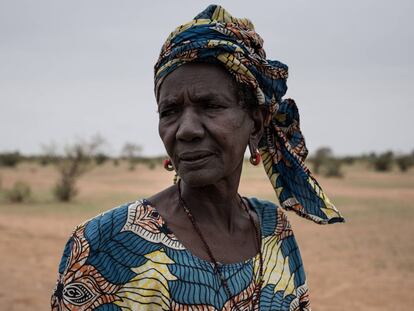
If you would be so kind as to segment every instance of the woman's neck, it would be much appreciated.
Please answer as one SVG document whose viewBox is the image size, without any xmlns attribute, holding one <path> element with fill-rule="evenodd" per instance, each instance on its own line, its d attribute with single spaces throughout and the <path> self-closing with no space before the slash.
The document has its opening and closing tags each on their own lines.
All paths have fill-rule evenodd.
<svg viewBox="0 0 414 311">
<path fill-rule="evenodd" d="M 196 220 L 198 224 L 203 225 L 203 223 L 207 223 L 211 226 L 231 232 L 234 230 L 235 223 L 240 216 L 241 206 L 240 198 L 238 194 L 238 189 L 240 178 L 240 174 L 236 174 L 230 179 L 222 180 L 212 185 L 200 187 L 191 187 L 181 180 L 180 183 L 181 195 L 187 206 Z"/>
</svg>

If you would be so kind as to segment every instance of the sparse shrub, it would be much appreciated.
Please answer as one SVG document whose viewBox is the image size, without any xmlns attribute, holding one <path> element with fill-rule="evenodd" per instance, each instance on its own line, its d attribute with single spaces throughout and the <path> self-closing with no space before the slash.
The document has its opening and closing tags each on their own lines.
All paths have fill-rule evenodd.
<svg viewBox="0 0 414 311">
<path fill-rule="evenodd" d="M 331 159 L 325 163 L 323 169 L 322 174 L 327 177 L 343 177 L 343 174 L 341 170 L 341 166 L 342 162 L 340 160 L 332 158 L 333 159 Z"/>
<path fill-rule="evenodd" d="M 69 176 L 65 175 L 59 180 L 53 189 L 53 193 L 54 195 L 59 201 L 66 202 L 70 201 L 71 199 L 77 195 L 78 191 L 75 186 L 76 178 L 75 180 Z"/>
<path fill-rule="evenodd" d="M 49 162 L 47 157 L 41 156 L 39 159 L 39 164 L 42 166 L 46 166 L 51 162 Z"/>
<path fill-rule="evenodd" d="M 25 201 L 26 201 L 30 198 L 31 192 L 30 186 L 26 183 L 21 181 L 17 181 L 11 189 L 7 190 L 5 194 L 7 199 L 11 202 L 18 203 Z"/>
<path fill-rule="evenodd" d="M 97 165 L 101 165 L 105 163 L 109 158 L 106 154 L 102 153 L 97 153 L 99 154 L 96 154 L 95 158 L 95 162 Z"/>
<path fill-rule="evenodd" d="M 113 165 L 117 167 L 118 165 L 119 167 L 119 159 L 117 158 L 116 157 L 113 161 Z"/>
<path fill-rule="evenodd" d="M 381 172 L 386 172 L 391 170 L 392 169 L 393 159 L 394 157 L 393 152 L 389 151 L 374 157 L 373 156 L 372 163 L 374 170 Z"/>
<path fill-rule="evenodd" d="M 56 164 L 56 163 L 59 159 L 59 158 L 57 154 L 57 146 L 54 142 L 47 144 L 43 144 L 41 145 L 42 153 L 39 157 L 39 161 L 40 165 L 45 166 L 49 164 Z"/>
<path fill-rule="evenodd" d="M 335 158 L 332 151 L 329 147 L 323 147 L 318 149 L 312 159 L 313 165 L 313 170 L 316 174 L 320 174 L 326 177 L 342 177 L 343 175 L 341 171 L 341 166 L 343 162 L 339 159 Z"/>
<path fill-rule="evenodd" d="M 59 158 L 54 162 L 59 173 L 59 179 L 53 189 L 54 196 L 60 201 L 66 202 L 71 200 L 78 192 L 76 188 L 76 183 L 79 177 L 94 167 L 94 162 L 92 161 L 96 156 L 96 151 L 105 141 L 99 136 L 94 136 L 90 142 L 79 142 L 70 146 L 67 146 L 65 150 L 65 156 Z"/>
<path fill-rule="evenodd" d="M 413 157 L 409 155 L 403 155 L 395 158 L 395 161 L 401 172 L 405 172 L 411 167 L 414 165 L 414 157 Z"/>
<path fill-rule="evenodd" d="M 19 152 L 6 152 L 8 153 L 4 153 L 0 154 L 0 165 L 10 167 L 14 167 L 20 162 L 22 158 Z"/>
<path fill-rule="evenodd" d="M 55 163 L 60 176 L 60 177 L 53 190 L 55 197 L 60 201 L 66 202 L 71 200 L 77 193 L 76 186 L 76 182 L 78 178 L 91 168 L 91 164 L 89 151 L 87 146 L 80 144 L 78 144 L 67 148 L 66 153 L 66 157 Z"/>
<path fill-rule="evenodd" d="M 367 163 L 368 163 L 368 165 L 373 167 L 374 166 L 374 162 L 375 162 L 378 156 L 377 155 L 375 152 L 371 152 L 371 153 L 363 155 L 362 158 L 363 161 Z"/>
<path fill-rule="evenodd" d="M 42 166 L 46 166 L 50 164 L 56 164 L 56 161 L 58 161 L 58 157 L 53 155 L 41 155 L 38 159 L 39 164 Z"/>
<path fill-rule="evenodd" d="M 142 147 L 136 144 L 132 143 L 126 143 L 123 148 L 121 153 L 124 158 L 128 160 L 129 166 L 128 165 L 128 170 L 133 171 L 135 168 L 135 164 L 136 166 L 137 159 L 142 151 Z"/>
<path fill-rule="evenodd" d="M 312 160 L 313 164 L 313 170 L 315 174 L 319 174 L 320 173 L 320 169 L 325 162 L 332 158 L 332 150 L 328 147 L 323 147 L 321 148 L 320 148 L 316 151 L 314 156 Z"/>
<path fill-rule="evenodd" d="M 355 163 L 356 157 L 354 156 L 346 156 L 342 158 L 341 161 L 343 164 L 348 165 L 353 165 L 351 164 Z"/>
</svg>

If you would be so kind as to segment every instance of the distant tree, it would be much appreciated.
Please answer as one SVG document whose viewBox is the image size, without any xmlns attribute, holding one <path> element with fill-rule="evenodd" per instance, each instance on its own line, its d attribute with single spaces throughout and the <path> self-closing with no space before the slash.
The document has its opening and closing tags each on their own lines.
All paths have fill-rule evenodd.
<svg viewBox="0 0 414 311">
<path fill-rule="evenodd" d="M 341 161 L 343 163 L 347 165 L 351 165 L 355 162 L 357 157 L 355 156 L 346 156 L 342 158 Z"/>
<path fill-rule="evenodd" d="M 411 155 L 403 155 L 396 157 L 395 160 L 396 163 L 401 172 L 405 172 L 411 167 L 414 165 L 414 157 Z"/>
<path fill-rule="evenodd" d="M 97 165 L 101 165 L 105 163 L 109 158 L 107 155 L 101 152 L 100 152 L 95 155 L 95 161 Z"/>
<path fill-rule="evenodd" d="M 321 174 L 327 177 L 342 177 L 343 175 L 341 171 L 341 167 L 342 161 L 334 157 L 333 153 L 331 148 L 327 147 L 320 147 L 315 153 L 312 159 L 313 163 L 313 171 L 317 174 Z"/>
<path fill-rule="evenodd" d="M 315 174 L 319 174 L 320 173 L 320 169 L 325 162 L 329 159 L 333 157 L 333 153 L 330 147 L 322 147 L 318 149 L 317 149 L 313 157 L 313 170 Z"/>
<path fill-rule="evenodd" d="M 373 165 L 373 164 L 376 160 L 378 156 L 375 152 L 372 152 L 368 154 L 365 159 L 369 163 Z"/>
<path fill-rule="evenodd" d="M 392 151 L 387 151 L 375 157 L 371 160 L 374 168 L 374 170 L 381 172 L 386 172 L 391 170 L 392 168 L 393 163 L 394 159 L 394 155 Z"/>
<path fill-rule="evenodd" d="M 327 177 L 343 177 L 343 174 L 341 170 L 341 165 L 342 163 L 340 159 L 332 158 L 331 158 L 324 163 L 323 175 Z"/>
<path fill-rule="evenodd" d="M 129 170 L 134 170 L 135 168 L 136 159 L 138 158 L 142 151 L 142 147 L 139 145 L 132 143 L 127 142 L 124 146 L 121 153 L 124 158 L 128 161 L 129 165 Z"/>
<path fill-rule="evenodd" d="M 57 146 L 53 141 L 52 143 L 46 144 L 42 144 L 41 146 L 42 152 L 39 158 L 39 161 L 40 165 L 44 166 L 54 163 L 57 159 L 58 158 L 57 151 Z"/>
<path fill-rule="evenodd" d="M 22 159 L 22 157 L 18 151 L 14 151 L 16 152 L 7 152 L 0 154 L 0 165 L 10 167 L 15 167 Z"/>
<path fill-rule="evenodd" d="M 66 146 L 63 157 L 56 159 L 54 162 L 59 173 L 59 179 L 56 184 L 53 191 L 56 198 L 60 201 L 66 202 L 71 200 L 78 192 L 76 187 L 76 183 L 80 176 L 81 176 L 94 167 L 94 161 L 91 161 L 96 157 L 97 152 L 104 142 L 104 140 L 99 136 L 95 136 L 89 141 L 82 141 Z"/>
</svg>

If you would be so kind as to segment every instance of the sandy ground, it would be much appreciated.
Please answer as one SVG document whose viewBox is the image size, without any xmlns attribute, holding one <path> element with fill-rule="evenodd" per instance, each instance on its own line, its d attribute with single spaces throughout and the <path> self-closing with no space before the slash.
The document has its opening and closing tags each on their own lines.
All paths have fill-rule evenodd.
<svg viewBox="0 0 414 311">
<path fill-rule="evenodd" d="M 304 260 L 314 310 L 412 310 L 414 303 L 414 225 L 414 170 L 404 174 L 396 172 L 384 174 L 371 172 L 360 166 L 348 167 L 344 179 L 319 179 L 322 185 L 347 219 L 347 223 L 329 226 L 318 226 L 289 214 Z M 75 225 L 96 214 L 123 202 L 149 195 L 171 184 L 172 175 L 160 169 L 152 170 L 141 167 L 129 172 L 125 166 L 115 167 L 109 164 L 88 173 L 79 182 L 79 195 L 73 203 L 61 204 L 53 201 L 50 190 L 57 176 L 52 167 L 43 168 L 23 163 L 16 169 L 0 169 L 3 188 L 8 188 L 17 180 L 24 180 L 31 185 L 33 193 L 32 201 L 24 204 L 10 204 L 0 199 L 0 310 L 49 310 L 49 298 L 55 283 L 58 264 L 66 239 Z M 262 169 L 247 167 L 243 175 L 240 191 L 243 195 L 251 195 L 274 200 L 274 196 Z"/>
</svg>

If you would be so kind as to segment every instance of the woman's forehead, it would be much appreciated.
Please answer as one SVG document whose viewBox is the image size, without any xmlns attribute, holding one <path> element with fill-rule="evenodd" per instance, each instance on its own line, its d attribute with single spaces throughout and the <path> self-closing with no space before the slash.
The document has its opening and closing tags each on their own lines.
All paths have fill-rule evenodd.
<svg viewBox="0 0 414 311">
<path fill-rule="evenodd" d="M 213 64 L 203 63 L 190 63 L 181 66 L 169 74 L 164 80 L 160 88 L 159 99 L 181 96 L 185 93 L 187 93 L 196 99 L 199 97 L 205 98 L 205 97 L 228 96 L 232 97 L 236 94 L 235 90 L 236 90 L 235 82 L 231 75 L 221 66 Z"/>
</svg>

